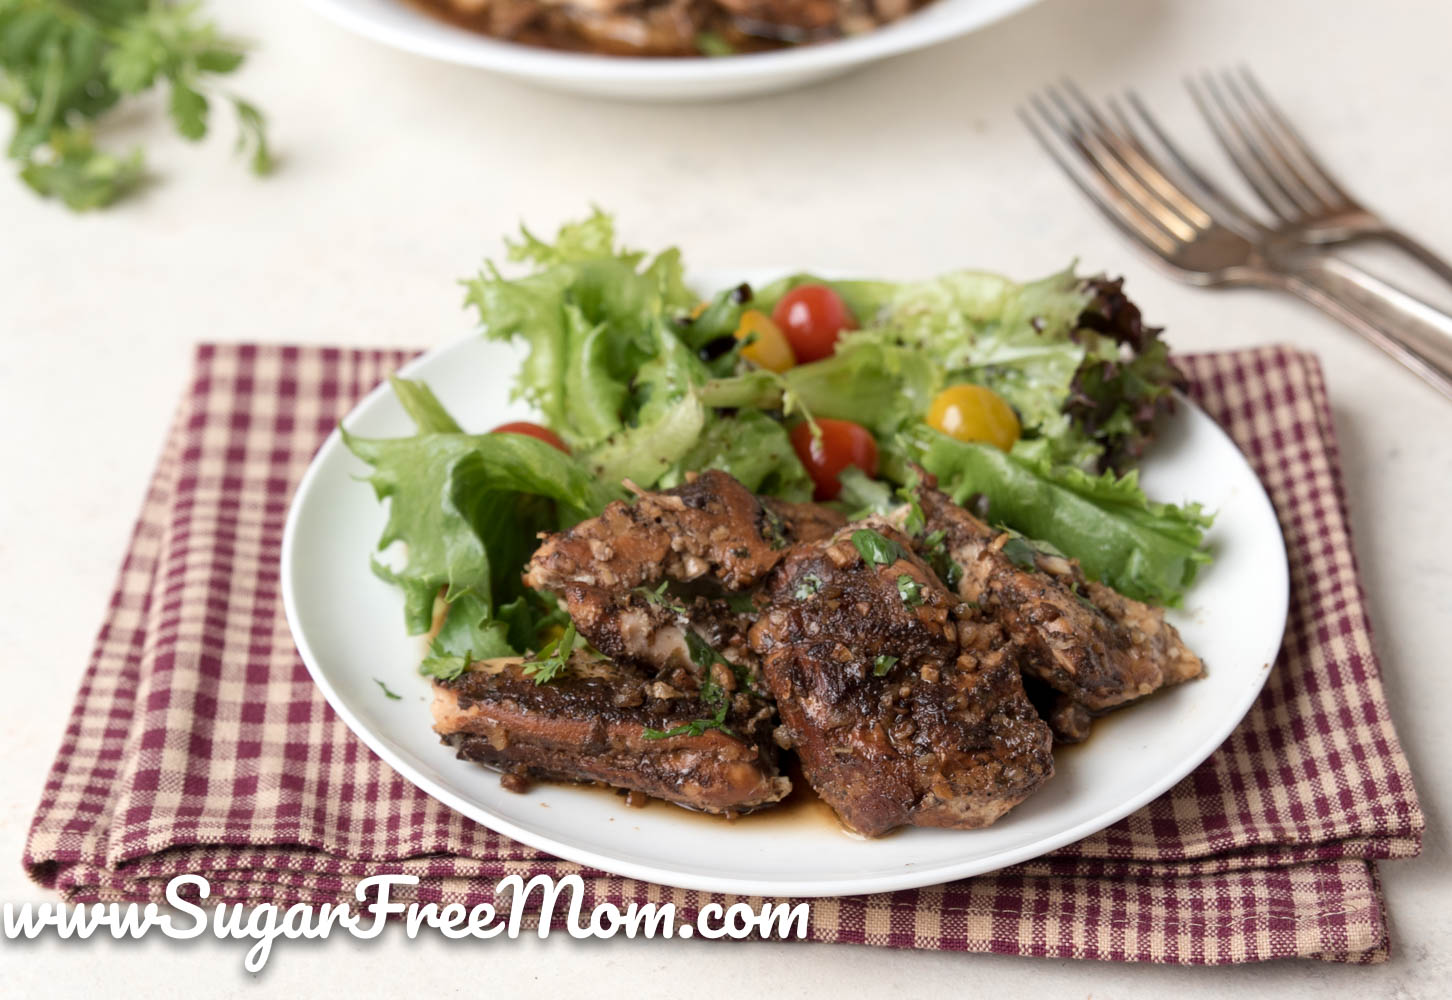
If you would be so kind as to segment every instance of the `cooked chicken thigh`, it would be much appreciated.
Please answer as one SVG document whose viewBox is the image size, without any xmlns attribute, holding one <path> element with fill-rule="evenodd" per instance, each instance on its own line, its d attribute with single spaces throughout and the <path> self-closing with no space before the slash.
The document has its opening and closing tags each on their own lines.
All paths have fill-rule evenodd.
<svg viewBox="0 0 1452 1000">
<path fill-rule="evenodd" d="M 882 520 L 872 519 L 850 526 L 827 540 L 797 546 L 772 576 L 767 589 L 770 605 L 749 634 L 781 716 L 786 739 L 799 755 L 807 779 L 849 829 L 874 837 L 903 825 L 973 828 L 988 825 L 1031 793 L 1053 773 L 1050 733 L 1026 698 L 1011 648 L 998 625 L 975 617 L 910 550 L 909 539 Z"/>
<path fill-rule="evenodd" d="M 1086 580 L 1076 561 L 1032 551 L 1013 559 L 1004 550 L 1013 536 L 993 529 L 937 490 L 923 484 L 916 492 L 925 520 L 924 537 L 941 530 L 947 555 L 962 572 L 956 588 L 960 599 L 981 605 L 987 614 L 1000 620 L 1024 652 L 1020 660 L 1026 677 L 1041 682 L 1059 695 L 1049 717 L 1061 742 L 1075 742 L 1087 736 L 1091 718 L 1169 685 L 1197 677 L 1204 671 L 1200 659 L 1185 646 L 1176 629 L 1165 620 L 1163 611 L 1123 596 L 1099 583 Z"/>
<path fill-rule="evenodd" d="M 791 791 L 790 779 L 777 773 L 777 749 L 771 739 L 773 713 L 768 703 L 746 692 L 725 696 L 725 710 L 718 723 L 689 674 L 676 675 L 672 683 L 584 653 L 575 653 L 563 674 L 542 685 L 524 673 L 519 657 L 479 662 L 455 680 L 435 682 L 434 729 L 464 758 L 497 767 L 513 778 L 594 781 L 640 792 L 704 812 L 738 814 L 775 803 Z"/>
<path fill-rule="evenodd" d="M 606 656 L 655 671 L 700 660 L 702 642 L 753 677 L 757 661 L 744 638 L 759 609 L 746 590 L 759 582 L 794 542 L 826 537 L 846 522 L 837 512 L 813 505 L 758 499 L 727 473 L 711 470 L 672 490 L 641 494 L 633 504 L 613 503 L 599 516 L 545 540 L 526 569 L 525 584 L 561 595 L 581 635 Z"/>
</svg>

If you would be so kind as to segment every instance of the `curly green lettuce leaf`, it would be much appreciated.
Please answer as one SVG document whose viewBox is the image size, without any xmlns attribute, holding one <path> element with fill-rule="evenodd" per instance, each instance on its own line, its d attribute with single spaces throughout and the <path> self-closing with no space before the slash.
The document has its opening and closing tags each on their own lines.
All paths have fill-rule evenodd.
<svg viewBox="0 0 1452 1000">
<path fill-rule="evenodd" d="M 406 550 L 401 566 L 393 567 L 374 559 L 375 572 L 404 591 L 406 627 L 411 635 L 427 632 L 433 624 L 436 597 L 448 606 L 431 658 L 454 656 L 482 658 L 520 651 L 524 633 L 554 612 L 553 602 L 524 589 L 519 573 L 533 551 L 538 531 L 556 530 L 595 515 L 622 492 L 602 484 L 578 461 L 537 439 L 521 435 L 471 435 L 458 432 L 456 424 L 425 385 L 395 378 L 395 390 L 420 431 L 411 437 L 387 439 L 363 438 L 343 430 L 345 445 L 373 468 L 368 478 L 380 500 L 388 502 L 388 517 L 377 548 L 381 551 L 401 542 Z"/>
<path fill-rule="evenodd" d="M 651 326 L 652 357 L 640 366 L 630 389 L 635 414 L 608 437 L 579 455 L 601 482 L 618 483 L 627 478 L 644 488 L 654 487 L 696 444 L 710 417 L 697 389 L 707 376 L 703 364 L 668 330 L 664 321 L 659 319 Z"/>
<path fill-rule="evenodd" d="M 659 488 L 669 488 L 684 483 L 686 472 L 718 469 L 727 472 L 752 492 L 796 502 L 811 500 L 813 488 L 812 482 L 796 453 L 782 424 L 757 410 L 744 410 L 731 415 L 722 416 L 710 422 L 691 448 L 658 483 Z"/>
<path fill-rule="evenodd" d="M 710 381 L 702 388 L 702 398 L 709 406 L 801 411 L 814 417 L 846 419 L 861 423 L 883 437 L 923 417 L 942 378 L 937 361 L 926 353 L 872 338 L 847 337 L 830 358 L 793 367 L 780 375 L 762 369 Z"/>
<path fill-rule="evenodd" d="M 921 424 L 903 434 L 895 444 L 901 456 L 922 466 L 956 502 L 962 503 L 975 493 L 987 497 L 989 518 L 1032 539 L 1042 540 L 1078 560 L 1087 575 L 1133 598 L 1159 604 L 1178 605 L 1200 568 L 1212 558 L 1204 547 L 1204 535 L 1212 520 L 1196 503 L 1180 506 L 1150 501 L 1139 486 L 1136 473 L 1092 475 L 1081 470 L 1025 459 L 982 444 L 960 442 Z"/>
<path fill-rule="evenodd" d="M 694 300 L 684 285 L 678 252 L 669 249 L 642 268 L 643 253 L 617 248 L 612 220 L 599 210 L 587 220 L 562 227 L 553 243 L 546 243 L 524 230 L 521 240 L 510 245 L 510 258 L 538 266 L 534 274 L 507 279 L 491 264 L 467 284 L 467 303 L 477 309 L 485 335 L 496 340 L 521 340 L 529 350 L 516 380 L 515 395 L 536 405 L 548 424 L 576 450 L 594 447 L 631 423 L 635 406 L 633 390 L 639 369 L 658 353 L 657 329 L 669 316 L 688 311 Z"/>
</svg>

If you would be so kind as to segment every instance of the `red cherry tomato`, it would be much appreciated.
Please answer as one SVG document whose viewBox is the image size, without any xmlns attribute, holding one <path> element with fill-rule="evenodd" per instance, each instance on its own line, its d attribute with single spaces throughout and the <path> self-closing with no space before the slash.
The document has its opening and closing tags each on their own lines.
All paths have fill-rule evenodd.
<svg viewBox="0 0 1452 1000">
<path fill-rule="evenodd" d="M 842 488 L 838 476 L 847 466 L 854 465 L 871 477 L 875 477 L 878 470 L 878 448 L 874 438 L 865 427 L 850 421 L 824 418 L 815 421 L 821 432 L 820 438 L 814 437 L 810 423 L 804 422 L 790 429 L 790 438 L 795 451 L 814 482 L 814 499 L 820 502 L 835 499 Z"/>
<path fill-rule="evenodd" d="M 533 437 L 546 443 L 566 454 L 570 454 L 570 450 L 561 438 L 549 429 L 534 423 L 525 421 L 517 421 L 503 424 L 493 429 L 492 433 L 502 433 L 519 434 Z"/>
<path fill-rule="evenodd" d="M 832 289 L 822 284 L 806 284 L 794 288 L 780 299 L 773 310 L 772 319 L 785 334 L 792 347 L 797 363 L 806 363 L 832 356 L 841 331 L 857 329 L 857 321 L 840 296 Z"/>
</svg>

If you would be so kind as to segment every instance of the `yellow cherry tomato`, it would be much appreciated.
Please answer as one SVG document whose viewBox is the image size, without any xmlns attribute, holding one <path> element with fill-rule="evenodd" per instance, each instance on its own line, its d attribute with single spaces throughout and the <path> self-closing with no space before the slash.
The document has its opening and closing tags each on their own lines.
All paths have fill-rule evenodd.
<svg viewBox="0 0 1452 1000">
<path fill-rule="evenodd" d="M 736 340 L 742 340 L 753 337 L 742 349 L 740 354 L 749 361 L 761 368 L 778 373 L 788 370 L 796 364 L 796 359 L 790 343 L 775 322 L 765 314 L 757 310 L 747 310 L 742 313 L 740 323 L 734 333 Z"/>
<path fill-rule="evenodd" d="M 1021 434 L 1020 423 L 1014 411 L 1002 397 L 988 388 L 973 384 L 957 384 L 944 389 L 932 402 L 926 420 L 929 425 L 949 436 L 961 441 L 990 443 L 1004 451 L 1010 450 Z"/>
</svg>

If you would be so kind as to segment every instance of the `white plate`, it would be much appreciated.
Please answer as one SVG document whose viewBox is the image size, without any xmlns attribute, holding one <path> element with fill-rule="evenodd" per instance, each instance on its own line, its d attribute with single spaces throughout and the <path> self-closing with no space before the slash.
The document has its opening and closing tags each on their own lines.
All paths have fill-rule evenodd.
<svg viewBox="0 0 1452 1000">
<path fill-rule="evenodd" d="M 397 48 L 445 61 L 483 68 L 554 89 L 637 100 L 680 101 L 743 96 L 783 90 L 842 73 L 882 58 L 930 46 L 974 31 L 1032 4 L 1038 0 L 937 0 L 905 19 L 867 34 L 834 42 L 770 52 L 719 58 L 635 58 L 554 51 L 495 39 L 445 23 L 402 0 L 308 0 L 314 9 L 354 32 Z"/>
<path fill-rule="evenodd" d="M 1244 458 L 1214 422 L 1195 406 L 1184 402 L 1143 463 L 1142 480 L 1152 498 L 1199 501 L 1218 513 L 1209 537 L 1216 556 L 1172 619 L 1207 664 L 1207 676 L 1100 721 L 1087 743 L 1058 754 L 1057 774 L 1044 788 L 993 826 L 980 831 L 907 830 L 877 841 L 853 840 L 814 813 L 795 810 L 778 819 L 769 811 L 732 822 L 695 815 L 661 802 L 630 809 L 618 795 L 590 788 L 543 784 L 523 795 L 501 789 L 497 773 L 456 759 L 431 731 L 429 682 L 415 673 L 421 640 L 403 635 L 401 595 L 369 572 L 368 563 L 386 514 L 360 478 L 368 469 L 347 451 L 336 432 L 326 440 L 298 488 L 287 521 L 282 554 L 282 587 L 287 616 L 303 659 L 333 708 L 376 753 L 426 793 L 493 829 L 551 854 L 618 874 L 693 889 L 768 895 L 823 896 L 917 887 L 970 876 L 1028 859 L 1096 832 L 1149 802 L 1187 774 L 1221 744 L 1257 697 L 1279 648 L 1287 614 L 1288 574 L 1283 540 L 1270 502 Z M 521 352 L 473 334 L 429 352 L 401 371 L 427 381 L 465 428 L 483 430 L 529 413 L 505 401 Z M 385 384 L 368 395 L 344 421 L 350 431 L 367 436 L 410 435 L 413 427 Z M 696 287 L 715 288 L 773 277 L 763 272 L 698 275 Z M 404 697 L 396 702 L 383 696 L 376 678 Z"/>
</svg>

